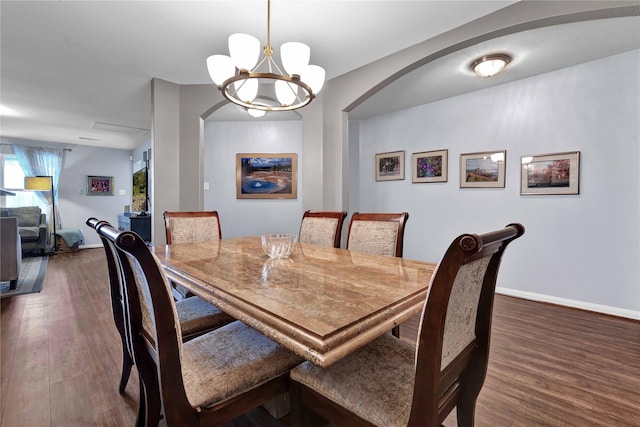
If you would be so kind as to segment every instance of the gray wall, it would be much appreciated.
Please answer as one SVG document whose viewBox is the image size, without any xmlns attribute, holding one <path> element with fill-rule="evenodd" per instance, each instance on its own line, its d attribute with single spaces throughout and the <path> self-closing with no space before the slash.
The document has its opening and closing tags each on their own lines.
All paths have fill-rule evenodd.
<svg viewBox="0 0 640 427">
<path fill-rule="evenodd" d="M 215 210 L 219 212 L 223 238 L 282 232 L 298 234 L 303 210 L 302 195 L 295 199 L 236 199 L 236 153 L 296 153 L 298 157 L 297 191 L 300 196 L 305 188 L 301 180 L 300 165 L 304 163 L 304 156 L 302 150 L 302 121 L 261 121 L 257 122 L 205 122 L 204 182 L 209 183 L 210 190 L 204 192 L 204 210 Z"/>
<path fill-rule="evenodd" d="M 427 260 L 438 260 L 453 237 L 464 232 L 482 232 L 519 221 L 527 228 L 525 236 L 510 247 L 497 285 L 506 293 L 640 318 L 639 228 L 640 208 L 640 184 L 637 165 L 640 158 L 640 102 L 640 50 L 596 61 L 359 122 L 352 122 L 352 144 L 358 147 L 359 169 L 351 168 L 351 192 L 358 195 L 353 211 L 410 211 L 404 250 L 405 257 Z M 580 196 L 523 196 L 519 195 L 521 155 L 581 151 Z M 502 189 L 459 189 L 459 154 L 506 149 L 506 187 Z M 449 149 L 449 174 L 447 183 L 411 184 L 411 153 L 439 149 Z M 375 182 L 374 153 L 406 150 L 406 177 L 404 181 Z"/>
</svg>

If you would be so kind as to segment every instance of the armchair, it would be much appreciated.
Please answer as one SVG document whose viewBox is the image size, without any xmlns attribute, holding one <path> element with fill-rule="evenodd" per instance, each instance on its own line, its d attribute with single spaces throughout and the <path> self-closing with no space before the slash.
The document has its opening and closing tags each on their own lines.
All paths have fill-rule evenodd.
<svg viewBox="0 0 640 427">
<path fill-rule="evenodd" d="M 0 256 L 0 281 L 9 281 L 11 290 L 16 289 L 18 277 L 20 273 L 22 256 L 21 251 L 21 243 L 18 231 L 18 227 L 17 218 L 13 217 L 2 217 L 0 220 L 0 245 L 1 249 Z"/>
<path fill-rule="evenodd" d="M 47 248 L 47 241 L 48 231 L 46 215 L 41 210 L 38 206 L 28 206 L 24 207 L 4 207 L 0 209 L 0 217 L 16 217 L 17 219 L 21 243 L 23 251 L 38 251 L 43 255 Z"/>
</svg>

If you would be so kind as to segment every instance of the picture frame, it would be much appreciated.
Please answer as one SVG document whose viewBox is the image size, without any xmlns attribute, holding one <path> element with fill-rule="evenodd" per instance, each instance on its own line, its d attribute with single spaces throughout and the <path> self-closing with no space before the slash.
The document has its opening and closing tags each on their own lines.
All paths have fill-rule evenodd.
<svg viewBox="0 0 640 427">
<path fill-rule="evenodd" d="M 423 183 L 446 182 L 448 181 L 448 150 L 446 149 L 431 151 L 412 153 L 412 183 Z"/>
<path fill-rule="evenodd" d="M 297 153 L 236 153 L 236 189 L 237 199 L 297 199 Z"/>
<path fill-rule="evenodd" d="M 375 154 L 375 177 L 376 181 L 380 181 L 405 180 L 405 150 L 391 152 L 379 153 Z"/>
<path fill-rule="evenodd" d="M 505 174 L 506 150 L 500 151 L 492 151 L 473 153 L 460 154 L 460 188 L 505 188 Z"/>
<path fill-rule="evenodd" d="M 111 176 L 87 176 L 86 185 L 86 195 L 107 196 L 114 196 L 114 191 L 113 182 L 114 178 Z"/>
<path fill-rule="evenodd" d="M 558 153 L 530 155 L 521 157 L 521 182 L 520 195 L 575 195 L 579 194 L 580 168 L 580 152 L 578 151 Z"/>
</svg>

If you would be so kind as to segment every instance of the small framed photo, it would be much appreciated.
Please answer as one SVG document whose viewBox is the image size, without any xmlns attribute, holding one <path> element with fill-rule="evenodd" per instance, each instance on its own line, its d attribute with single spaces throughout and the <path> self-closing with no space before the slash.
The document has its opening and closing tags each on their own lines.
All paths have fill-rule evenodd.
<svg viewBox="0 0 640 427">
<path fill-rule="evenodd" d="M 297 199 L 297 153 L 236 153 L 236 187 L 237 199 Z"/>
<path fill-rule="evenodd" d="M 460 188 L 505 188 L 505 173 L 506 151 L 502 151 L 496 151 L 461 154 L 460 159 Z"/>
<path fill-rule="evenodd" d="M 405 150 L 392 152 L 381 153 L 375 154 L 376 181 L 404 180 L 405 176 Z"/>
<path fill-rule="evenodd" d="M 87 182 L 86 195 L 101 195 L 110 196 L 114 195 L 113 181 L 113 177 L 107 176 L 87 176 Z"/>
<path fill-rule="evenodd" d="M 412 183 L 418 183 L 448 182 L 448 150 L 444 149 L 442 150 L 414 153 L 412 155 Z"/>
<path fill-rule="evenodd" d="M 580 151 L 570 152 L 539 155 L 522 156 L 521 161 L 521 195 L 579 195 Z"/>
</svg>

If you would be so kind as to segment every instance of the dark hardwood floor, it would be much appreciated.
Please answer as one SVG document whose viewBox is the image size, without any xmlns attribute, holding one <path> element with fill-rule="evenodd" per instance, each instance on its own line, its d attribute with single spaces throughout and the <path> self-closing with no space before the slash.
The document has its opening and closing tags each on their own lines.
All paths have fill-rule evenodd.
<svg viewBox="0 0 640 427">
<path fill-rule="evenodd" d="M 0 427 L 117 426 L 130 426 L 134 424 L 138 401 L 137 375 L 134 369 L 124 396 L 117 394 L 121 357 L 118 336 L 111 316 L 104 251 L 100 249 L 88 249 L 75 253 L 60 254 L 50 257 L 46 279 L 41 293 L 3 299 L 0 306 L 1 317 L 0 420 Z M 640 322 L 497 295 L 495 304 L 491 353 L 488 376 L 478 402 L 476 425 L 482 426 L 640 426 Z M 228 427 L 260 426 L 275 427 L 288 426 L 287 418 L 274 421 L 264 410 L 257 410 L 230 423 Z M 415 340 L 418 318 L 413 318 L 401 327 L 401 337 L 411 342 Z M 455 426 L 455 416 L 451 416 L 444 425 Z"/>
</svg>

